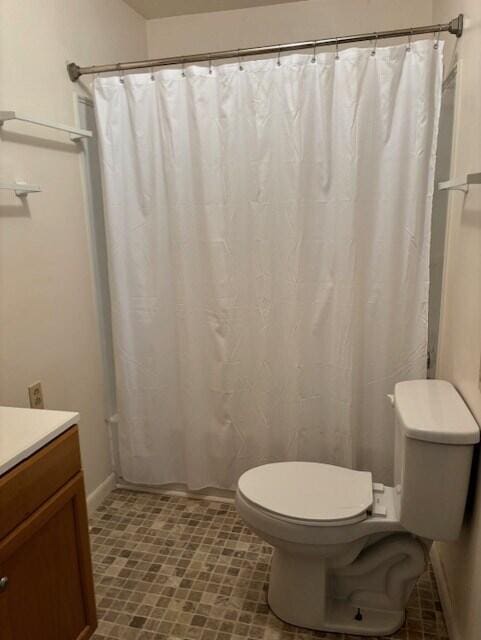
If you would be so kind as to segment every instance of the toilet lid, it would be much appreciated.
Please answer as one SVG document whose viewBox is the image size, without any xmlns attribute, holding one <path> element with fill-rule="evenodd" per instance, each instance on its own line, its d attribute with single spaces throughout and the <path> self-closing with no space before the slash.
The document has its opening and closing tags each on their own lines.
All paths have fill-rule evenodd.
<svg viewBox="0 0 481 640">
<path fill-rule="evenodd" d="M 327 464 L 308 462 L 282 462 L 259 466 L 244 473 L 239 480 L 238 489 L 245 498 L 261 508 L 282 516 L 310 521 L 327 522 L 337 521 L 338 525 L 347 523 L 342 521 L 356 522 L 364 519 L 367 510 L 373 504 L 372 476 L 370 472 L 357 471 Z"/>
</svg>

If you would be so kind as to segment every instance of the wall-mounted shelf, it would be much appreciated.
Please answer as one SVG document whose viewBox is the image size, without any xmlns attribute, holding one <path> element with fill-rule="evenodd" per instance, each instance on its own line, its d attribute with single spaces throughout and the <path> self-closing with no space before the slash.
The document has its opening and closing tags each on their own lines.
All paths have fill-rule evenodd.
<svg viewBox="0 0 481 640">
<path fill-rule="evenodd" d="M 84 138 L 92 137 L 92 131 L 57 123 L 30 117 L 15 111 L 0 111 L 0 127 L 7 121 L 15 120 L 37 125 L 57 130 L 64 131 L 70 134 L 70 139 L 73 141 L 77 141 Z"/>
<path fill-rule="evenodd" d="M 457 178 L 442 182 L 438 182 L 438 190 L 459 190 L 464 192 L 468 192 L 470 185 L 477 184 L 481 184 L 481 172 L 479 173 L 474 173 L 468 174 L 461 178 Z"/>
<path fill-rule="evenodd" d="M 9 190 L 14 191 L 17 197 L 26 197 L 29 193 L 42 192 L 40 186 L 36 185 L 29 184 L 17 181 L 13 183 L 0 183 L 0 190 Z"/>
</svg>

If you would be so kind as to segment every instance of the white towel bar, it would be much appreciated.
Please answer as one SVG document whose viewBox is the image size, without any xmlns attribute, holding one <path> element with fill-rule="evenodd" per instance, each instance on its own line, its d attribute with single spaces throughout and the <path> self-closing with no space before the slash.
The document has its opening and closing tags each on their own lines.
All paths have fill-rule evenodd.
<svg viewBox="0 0 481 640">
<path fill-rule="evenodd" d="M 42 191 L 40 187 L 41 186 L 29 184 L 17 181 L 13 183 L 0 183 L 0 190 L 9 190 L 14 191 L 17 197 L 26 197 L 29 193 L 40 192 Z"/>
<path fill-rule="evenodd" d="M 442 182 L 438 182 L 438 190 L 459 190 L 464 192 L 468 192 L 470 185 L 475 184 L 481 184 L 481 172 L 479 173 L 471 173 L 462 178 L 457 178 Z"/>
</svg>

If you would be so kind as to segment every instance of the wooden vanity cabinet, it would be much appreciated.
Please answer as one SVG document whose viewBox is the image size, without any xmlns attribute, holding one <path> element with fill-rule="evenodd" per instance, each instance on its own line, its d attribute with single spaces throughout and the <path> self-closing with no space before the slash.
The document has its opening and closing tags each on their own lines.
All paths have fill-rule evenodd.
<svg viewBox="0 0 481 640">
<path fill-rule="evenodd" d="M 0 640 L 85 640 L 92 635 L 96 627 L 96 614 L 83 475 L 81 469 L 78 430 L 75 425 L 33 455 L 0 477 Z"/>
</svg>

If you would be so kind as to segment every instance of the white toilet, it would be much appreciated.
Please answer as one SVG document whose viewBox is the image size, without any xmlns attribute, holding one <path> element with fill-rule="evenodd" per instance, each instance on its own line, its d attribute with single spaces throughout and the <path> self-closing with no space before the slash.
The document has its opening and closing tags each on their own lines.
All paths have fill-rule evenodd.
<svg viewBox="0 0 481 640">
<path fill-rule="evenodd" d="M 453 540 L 459 535 L 465 506 L 474 444 L 479 441 L 479 428 L 462 399 L 450 383 L 438 380 L 419 380 L 397 383 L 394 394 L 395 420 L 395 449 L 394 488 L 372 482 L 371 473 L 318 463 L 300 462 L 283 462 L 265 465 L 246 471 L 239 480 L 236 498 L 238 512 L 250 528 L 274 547 L 271 567 L 268 602 L 273 612 L 284 621 L 298 626 L 319 630 L 365 635 L 391 634 L 403 624 L 405 606 L 416 581 L 426 568 L 427 555 L 433 540 Z"/>
</svg>

